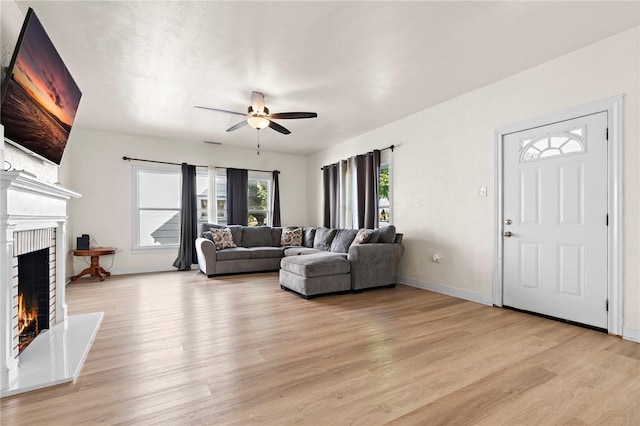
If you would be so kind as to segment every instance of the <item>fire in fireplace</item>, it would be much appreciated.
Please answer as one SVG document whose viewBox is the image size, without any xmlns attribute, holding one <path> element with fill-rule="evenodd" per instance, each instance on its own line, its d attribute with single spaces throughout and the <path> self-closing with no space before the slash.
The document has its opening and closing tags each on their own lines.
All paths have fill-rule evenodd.
<svg viewBox="0 0 640 426">
<path fill-rule="evenodd" d="M 20 352 L 36 337 L 39 332 L 38 321 L 38 311 L 36 307 L 28 308 L 24 300 L 24 294 L 20 293 L 18 297 L 18 323 L 19 345 L 19 350 Z"/>
<path fill-rule="evenodd" d="M 50 298 L 50 272 L 49 249 L 45 248 L 18 256 L 18 319 L 19 353 L 24 350 L 40 332 L 49 328 Z"/>
</svg>

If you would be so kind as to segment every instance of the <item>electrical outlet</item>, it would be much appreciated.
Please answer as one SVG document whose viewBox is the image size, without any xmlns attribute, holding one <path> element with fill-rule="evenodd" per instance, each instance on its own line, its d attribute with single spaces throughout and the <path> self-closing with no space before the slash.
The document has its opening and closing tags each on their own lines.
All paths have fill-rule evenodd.
<svg viewBox="0 0 640 426">
<path fill-rule="evenodd" d="M 487 188 L 488 187 L 484 186 L 480 188 L 479 188 L 477 192 L 477 197 L 480 198 L 487 197 Z"/>
</svg>

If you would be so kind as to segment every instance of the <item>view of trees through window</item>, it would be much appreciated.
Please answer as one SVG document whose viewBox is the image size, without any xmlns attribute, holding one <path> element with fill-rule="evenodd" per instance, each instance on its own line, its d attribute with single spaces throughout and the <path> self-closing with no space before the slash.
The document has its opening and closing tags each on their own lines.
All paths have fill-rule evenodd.
<svg viewBox="0 0 640 426">
<path fill-rule="evenodd" d="M 268 225 L 269 221 L 269 207 L 271 178 L 265 177 L 263 173 L 254 173 L 250 172 L 248 179 L 247 201 L 248 207 L 248 226 L 257 226 Z M 217 169 L 216 174 L 216 208 L 217 224 L 222 225 L 227 225 L 226 200 L 226 188 L 227 184 L 226 173 L 226 169 Z"/>
<path fill-rule="evenodd" d="M 269 188 L 269 180 L 265 179 L 248 178 L 248 226 L 260 226 L 268 224 Z"/>
</svg>

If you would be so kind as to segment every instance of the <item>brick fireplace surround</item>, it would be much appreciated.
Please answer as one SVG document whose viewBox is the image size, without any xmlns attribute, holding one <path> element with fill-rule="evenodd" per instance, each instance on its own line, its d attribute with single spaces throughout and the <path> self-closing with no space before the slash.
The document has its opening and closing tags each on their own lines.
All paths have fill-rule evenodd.
<svg viewBox="0 0 640 426">
<path fill-rule="evenodd" d="M 66 212 L 68 200 L 81 196 L 66 189 L 33 178 L 27 174 L 16 171 L 2 171 L 0 179 L 0 385 L 0 398 L 74 380 L 77 376 L 102 319 L 102 312 L 72 316 L 68 316 L 65 300 L 66 226 L 67 219 Z M 18 348 L 18 283 L 20 278 L 18 272 L 18 256 L 47 248 L 49 252 L 49 329 L 40 333 L 21 353 Z"/>
</svg>

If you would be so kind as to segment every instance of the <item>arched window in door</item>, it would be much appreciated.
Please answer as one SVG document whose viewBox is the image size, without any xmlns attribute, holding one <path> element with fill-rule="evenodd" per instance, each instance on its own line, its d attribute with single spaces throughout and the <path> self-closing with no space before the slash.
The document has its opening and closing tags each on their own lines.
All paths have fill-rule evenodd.
<svg viewBox="0 0 640 426">
<path fill-rule="evenodd" d="M 520 158 L 520 162 L 524 162 L 562 155 L 566 155 L 579 154 L 585 152 L 585 148 L 583 136 L 583 128 L 568 131 L 546 134 L 540 137 L 532 139 L 527 139 L 522 142 L 522 146 Z"/>
</svg>

